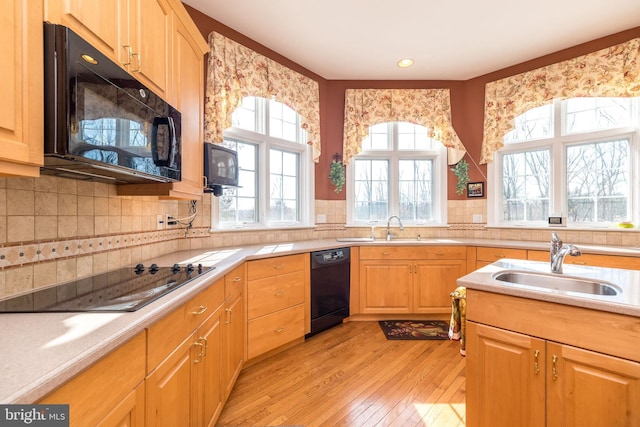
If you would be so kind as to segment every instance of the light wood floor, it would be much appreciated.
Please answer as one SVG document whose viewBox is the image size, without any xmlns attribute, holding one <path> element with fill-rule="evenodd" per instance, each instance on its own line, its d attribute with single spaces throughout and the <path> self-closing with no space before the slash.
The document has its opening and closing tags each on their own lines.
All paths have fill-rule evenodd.
<svg viewBox="0 0 640 427">
<path fill-rule="evenodd" d="M 459 343 L 446 340 L 387 341 L 377 322 L 349 322 L 319 334 L 301 344 L 243 370 L 233 391 L 218 421 L 218 426 L 340 426 L 353 427 L 386 426 L 418 426 L 427 427 L 464 426 L 465 412 L 465 359 L 459 355 Z"/>
</svg>

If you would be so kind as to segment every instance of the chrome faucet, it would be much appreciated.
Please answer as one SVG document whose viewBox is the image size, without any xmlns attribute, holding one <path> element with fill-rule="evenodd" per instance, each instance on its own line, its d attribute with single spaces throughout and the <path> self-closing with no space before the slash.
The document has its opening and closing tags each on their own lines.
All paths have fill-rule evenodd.
<svg viewBox="0 0 640 427">
<path fill-rule="evenodd" d="M 569 244 L 564 244 L 555 231 L 553 232 L 550 247 L 550 256 L 551 272 L 553 273 L 562 274 L 563 270 L 563 262 L 566 255 L 575 256 L 581 256 L 581 250 L 576 246 Z"/>
<path fill-rule="evenodd" d="M 386 239 L 387 241 L 391 240 L 392 236 L 390 232 L 390 224 L 392 219 L 394 218 L 398 220 L 399 227 L 400 231 L 404 230 L 404 228 L 401 221 L 399 217 L 395 215 L 389 217 L 387 222 L 386 235 Z"/>
</svg>

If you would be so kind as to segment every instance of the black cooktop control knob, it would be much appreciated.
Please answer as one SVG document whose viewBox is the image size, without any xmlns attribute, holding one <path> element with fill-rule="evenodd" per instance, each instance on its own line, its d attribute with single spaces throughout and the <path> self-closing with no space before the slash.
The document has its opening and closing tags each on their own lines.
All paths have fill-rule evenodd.
<svg viewBox="0 0 640 427">
<path fill-rule="evenodd" d="M 171 271 L 175 274 L 179 272 L 180 272 L 181 268 L 179 264 L 177 263 L 175 263 L 172 268 Z"/>
<path fill-rule="evenodd" d="M 149 270 L 150 273 L 153 274 L 157 273 L 159 270 L 158 264 L 154 263 L 150 265 Z"/>
<path fill-rule="evenodd" d="M 198 264 L 198 274 L 201 274 L 203 272 L 203 268 L 202 264 Z"/>
<path fill-rule="evenodd" d="M 186 266 L 185 271 L 190 274 L 191 273 L 194 271 L 194 268 L 192 263 L 190 263 Z"/>
<path fill-rule="evenodd" d="M 141 263 L 138 263 L 134 269 L 134 272 L 139 275 L 140 274 L 142 274 L 145 270 L 144 265 Z"/>
</svg>

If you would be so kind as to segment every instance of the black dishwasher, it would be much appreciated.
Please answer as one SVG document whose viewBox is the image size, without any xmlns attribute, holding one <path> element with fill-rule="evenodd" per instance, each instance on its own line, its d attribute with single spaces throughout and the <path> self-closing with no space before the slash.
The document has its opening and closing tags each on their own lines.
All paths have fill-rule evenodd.
<svg viewBox="0 0 640 427">
<path fill-rule="evenodd" d="M 310 280 L 311 294 L 311 332 L 306 335 L 307 338 L 341 323 L 349 314 L 350 276 L 350 248 L 340 248 L 328 250 L 311 252 L 311 276 Z"/>
</svg>

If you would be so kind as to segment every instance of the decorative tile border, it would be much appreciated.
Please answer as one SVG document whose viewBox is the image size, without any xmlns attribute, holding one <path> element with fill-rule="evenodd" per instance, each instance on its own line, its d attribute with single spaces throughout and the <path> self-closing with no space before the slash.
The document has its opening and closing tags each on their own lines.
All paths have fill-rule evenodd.
<svg viewBox="0 0 640 427">
<path fill-rule="evenodd" d="M 139 232 L 128 234 L 120 234 L 63 240 L 29 243 L 20 245 L 0 247 L 0 268 L 7 268 L 54 260 L 62 258 L 68 258 L 138 246 L 141 246 L 185 238 L 184 231 L 171 229 L 158 231 L 144 232 Z M 201 238 L 211 236 L 207 228 L 191 229 L 188 238 Z"/>
</svg>

